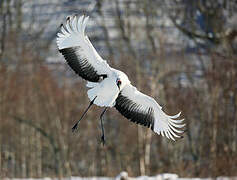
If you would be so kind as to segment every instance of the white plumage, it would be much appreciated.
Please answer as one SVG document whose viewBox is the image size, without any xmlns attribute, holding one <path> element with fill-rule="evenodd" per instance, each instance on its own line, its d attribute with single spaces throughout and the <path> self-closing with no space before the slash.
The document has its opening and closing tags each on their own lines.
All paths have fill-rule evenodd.
<svg viewBox="0 0 237 180">
<path fill-rule="evenodd" d="M 102 107 L 104 106 L 107 107 L 113 107 L 116 99 L 119 93 L 119 90 L 116 84 L 117 83 L 110 83 L 112 82 L 116 82 L 116 79 L 111 76 L 111 78 L 106 78 L 95 86 L 90 89 L 89 89 L 87 93 L 90 100 L 91 101 L 96 97 L 94 104 L 95 104 Z"/>
<path fill-rule="evenodd" d="M 87 59 L 88 63 L 93 64 L 93 66 L 99 74 L 105 74 L 110 72 L 111 71 L 109 66 L 106 61 L 102 59 L 94 48 L 90 41 L 88 37 L 84 35 L 86 25 L 89 18 L 90 17 L 86 17 L 82 16 L 79 18 L 76 16 L 72 16 L 67 19 L 66 24 L 65 26 L 61 24 L 61 32 L 58 32 L 57 36 L 58 36 L 56 41 L 59 50 L 67 48 L 76 47 L 81 47 L 79 51 L 77 52 L 80 57 L 83 58 Z"/>
<path fill-rule="evenodd" d="M 63 54 L 69 65 L 76 73 L 87 81 L 87 87 L 91 88 L 87 92 L 89 98 L 92 103 L 102 107 L 115 107 L 120 113 L 133 122 L 149 127 L 155 132 L 173 140 L 182 136 L 179 135 L 184 132 L 182 129 L 185 125 L 182 120 L 174 120 L 179 117 L 181 113 L 179 113 L 173 116 L 169 116 L 163 111 L 161 106 L 152 98 L 140 92 L 133 86 L 131 84 L 126 74 L 109 66 L 106 61 L 101 58 L 91 43 L 89 39 L 85 34 L 86 25 L 89 18 L 84 16 L 70 16 L 67 20 L 65 25 L 61 25 L 61 30 L 57 35 L 57 44 L 59 51 Z"/>
</svg>

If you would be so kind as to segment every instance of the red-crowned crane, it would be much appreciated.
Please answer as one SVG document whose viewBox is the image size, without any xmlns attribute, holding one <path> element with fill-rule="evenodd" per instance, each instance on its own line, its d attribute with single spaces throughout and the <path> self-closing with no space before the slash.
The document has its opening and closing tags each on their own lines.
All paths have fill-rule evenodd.
<svg viewBox="0 0 237 180">
<path fill-rule="evenodd" d="M 80 76 L 87 81 L 87 86 L 89 89 L 87 93 L 90 100 L 90 104 L 81 117 L 75 124 L 72 129 L 73 131 L 77 128 L 78 124 L 90 107 L 94 104 L 101 107 L 105 107 L 100 117 L 101 122 L 102 134 L 101 139 L 104 145 L 105 140 L 102 115 L 103 116 L 108 107 L 114 107 L 125 117 L 133 122 L 146 126 L 156 133 L 166 137 L 175 141 L 175 138 L 180 138 L 183 132 L 183 128 L 185 125 L 182 120 L 177 120 L 181 113 L 171 116 L 168 115 L 163 111 L 161 106 L 152 98 L 138 91 L 130 82 L 126 74 L 109 66 L 106 61 L 102 59 L 93 46 L 88 38 L 85 34 L 85 30 L 89 17 L 73 15 L 67 18 L 66 23 L 61 25 L 60 30 L 57 35 L 57 45 L 59 50 L 65 58 L 69 66 Z"/>
</svg>

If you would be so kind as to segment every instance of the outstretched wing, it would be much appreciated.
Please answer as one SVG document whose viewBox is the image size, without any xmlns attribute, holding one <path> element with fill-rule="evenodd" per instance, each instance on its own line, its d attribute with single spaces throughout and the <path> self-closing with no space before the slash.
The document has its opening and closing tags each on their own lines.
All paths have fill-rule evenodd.
<svg viewBox="0 0 237 180">
<path fill-rule="evenodd" d="M 67 62 L 72 69 L 80 76 L 86 80 L 93 82 L 97 82 L 107 77 L 107 76 L 111 71 L 109 66 L 106 61 L 101 58 L 91 43 L 88 37 L 84 34 L 86 25 L 89 18 L 84 16 L 78 17 L 77 15 L 68 17 L 65 25 L 61 25 L 60 31 L 57 35 L 57 45 L 59 50 L 64 56 Z"/>
<path fill-rule="evenodd" d="M 138 91 L 135 87 L 130 84 L 127 84 L 122 90 L 118 96 L 116 100 L 115 108 L 124 116 L 131 121 L 151 128 L 156 133 L 171 139 L 175 141 L 175 138 L 180 138 L 180 134 L 184 132 L 182 129 L 185 125 L 186 124 L 182 124 L 183 120 L 173 120 L 179 117 L 181 113 L 177 113 L 179 114 L 173 116 L 169 116 L 164 112 L 162 111 L 162 107 L 152 98 Z"/>
</svg>

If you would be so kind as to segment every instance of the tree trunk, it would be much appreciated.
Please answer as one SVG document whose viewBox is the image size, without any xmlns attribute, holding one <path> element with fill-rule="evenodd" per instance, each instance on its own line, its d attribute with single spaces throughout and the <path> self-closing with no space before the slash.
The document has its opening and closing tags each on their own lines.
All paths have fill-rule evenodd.
<svg viewBox="0 0 237 180">
<path fill-rule="evenodd" d="M 42 177 L 42 154 L 41 156 L 42 149 L 41 140 L 41 136 L 39 132 L 36 132 L 36 146 L 37 150 L 36 155 L 36 171 L 37 177 Z"/>
<path fill-rule="evenodd" d="M 145 167 L 144 151 L 144 145 L 143 147 L 144 139 L 144 135 L 143 128 L 139 125 L 137 129 L 138 129 L 138 144 L 139 160 L 139 165 L 140 175 L 143 176 L 147 173 L 145 171 L 146 169 L 145 170 L 146 165 Z"/>
<path fill-rule="evenodd" d="M 152 131 L 149 129 L 147 129 L 146 137 L 145 148 L 145 168 L 146 166 L 145 170 L 147 176 L 148 175 L 150 174 L 150 157 L 151 147 Z"/>
<path fill-rule="evenodd" d="M 213 163 L 212 161 L 214 167 L 213 168 L 213 174 L 214 176 L 217 172 L 217 167 L 216 169 L 217 161 L 217 139 L 218 123 L 218 105 L 219 105 L 218 101 L 219 91 L 218 87 L 214 87 L 213 91 L 212 104 L 212 117 L 213 121 L 212 134 L 211 149 L 212 159 Z"/>
</svg>

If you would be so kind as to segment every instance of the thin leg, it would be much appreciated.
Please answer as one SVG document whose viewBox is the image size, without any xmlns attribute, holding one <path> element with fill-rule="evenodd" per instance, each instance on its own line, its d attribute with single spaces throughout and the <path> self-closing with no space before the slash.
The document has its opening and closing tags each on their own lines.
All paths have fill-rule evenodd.
<svg viewBox="0 0 237 180">
<path fill-rule="evenodd" d="M 82 115 L 80 119 L 76 122 L 72 128 L 72 132 L 74 132 L 77 128 L 79 123 L 85 115 L 89 109 L 93 104 L 93 103 L 96 98 L 96 96 L 90 103 L 86 110 L 85 111 Z"/>
<path fill-rule="evenodd" d="M 105 142 L 105 138 L 104 131 L 103 120 L 103 116 L 107 109 L 107 106 L 103 111 L 100 116 L 101 123 L 102 135 L 101 140 L 104 146 Z"/>
</svg>

